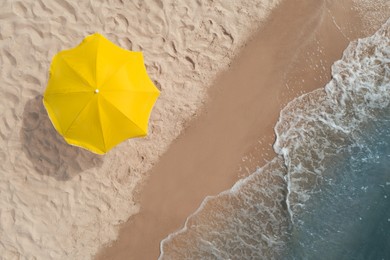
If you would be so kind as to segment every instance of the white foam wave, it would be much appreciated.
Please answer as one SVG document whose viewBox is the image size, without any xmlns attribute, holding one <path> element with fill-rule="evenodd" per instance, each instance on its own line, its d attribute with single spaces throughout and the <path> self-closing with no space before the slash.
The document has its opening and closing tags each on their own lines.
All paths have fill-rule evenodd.
<svg viewBox="0 0 390 260">
<path fill-rule="evenodd" d="M 353 142 L 360 131 L 363 123 L 376 116 L 378 111 L 389 106 L 390 100 L 390 70 L 389 66 L 390 52 L 389 34 L 390 30 L 390 20 L 384 24 L 380 30 L 370 37 L 352 42 L 344 52 L 342 59 L 334 63 L 332 67 L 332 79 L 325 87 L 325 91 L 320 89 L 302 96 L 289 103 L 281 112 L 279 120 L 275 128 L 277 138 L 273 149 L 283 157 L 288 171 L 286 178 L 289 189 L 287 200 L 292 216 L 299 213 L 305 202 L 321 181 L 324 163 L 333 155 L 337 155 L 340 149 Z"/>
<path fill-rule="evenodd" d="M 248 259 L 258 259 L 265 256 L 272 257 L 274 251 L 282 251 L 283 243 L 283 238 L 287 233 L 288 223 L 282 220 L 287 220 L 284 201 L 286 192 L 283 183 L 284 169 L 281 158 L 277 157 L 265 166 L 246 178 L 239 181 L 229 190 L 223 192 L 216 196 L 210 196 L 206 198 L 196 212 L 187 218 L 184 228 L 175 233 L 170 234 L 167 238 L 162 241 L 160 246 L 161 254 L 159 259 L 208 259 L 212 258 L 219 259 L 233 259 L 237 258 Z M 257 250 L 260 244 L 263 250 Z M 254 216 L 259 221 L 252 221 Z M 249 228 L 247 223 L 251 223 Z"/>
</svg>

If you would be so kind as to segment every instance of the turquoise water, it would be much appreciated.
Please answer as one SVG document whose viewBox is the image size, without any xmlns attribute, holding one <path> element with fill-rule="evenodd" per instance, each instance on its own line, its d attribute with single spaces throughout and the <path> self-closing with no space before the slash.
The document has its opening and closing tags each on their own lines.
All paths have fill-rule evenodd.
<svg viewBox="0 0 390 260">
<path fill-rule="evenodd" d="M 305 211 L 296 219 L 292 229 L 287 252 L 282 258 L 289 259 L 390 259 L 390 121 L 383 114 L 381 119 L 374 120 L 363 132 L 361 136 L 356 142 L 345 149 L 325 168 L 322 184 L 305 204 Z M 386 116 L 390 116 L 390 109 L 388 112 Z"/>
<path fill-rule="evenodd" d="M 390 20 L 373 36 L 352 42 L 344 52 L 343 57 L 332 66 L 332 79 L 325 87 L 302 96 L 289 103 L 281 112 L 279 120 L 275 127 L 276 139 L 274 150 L 279 155 L 266 165 L 237 183 L 230 189 L 216 196 L 206 198 L 198 210 L 187 219 L 184 228 L 172 234 L 161 242 L 161 259 L 390 259 L 390 34 Z"/>
</svg>

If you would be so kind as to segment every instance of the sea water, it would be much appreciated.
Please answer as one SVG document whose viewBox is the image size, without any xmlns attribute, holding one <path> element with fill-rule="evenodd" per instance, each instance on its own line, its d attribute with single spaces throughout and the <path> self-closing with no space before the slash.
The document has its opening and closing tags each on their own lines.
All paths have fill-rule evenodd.
<svg viewBox="0 0 390 260">
<path fill-rule="evenodd" d="M 277 139 L 273 147 L 278 156 L 262 168 L 237 183 L 230 189 L 216 196 L 206 198 L 199 209 L 188 218 L 183 229 L 172 234 L 161 242 L 161 259 L 390 259 L 390 19 L 373 36 L 352 42 L 344 52 L 342 59 L 332 66 L 332 79 L 324 88 L 304 95 L 290 102 L 282 111 L 275 129 Z"/>
<path fill-rule="evenodd" d="M 322 175 L 321 185 L 311 193 L 310 198 L 305 203 L 303 212 L 295 217 L 291 232 L 291 236 L 288 243 L 288 249 L 284 256 L 285 259 L 390 259 L 390 112 L 386 115 L 381 115 L 379 120 L 372 120 L 358 140 L 351 145 L 342 149 L 339 155 L 332 163 L 328 163 Z"/>
</svg>

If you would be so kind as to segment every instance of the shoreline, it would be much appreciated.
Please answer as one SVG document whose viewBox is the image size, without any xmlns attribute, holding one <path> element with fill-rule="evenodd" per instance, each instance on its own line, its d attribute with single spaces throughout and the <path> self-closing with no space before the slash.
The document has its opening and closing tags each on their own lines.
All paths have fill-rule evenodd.
<svg viewBox="0 0 390 260">
<path fill-rule="evenodd" d="M 362 23 L 357 12 L 352 10 L 352 1 L 341 3 L 314 3 L 299 1 L 282 2 L 273 12 L 259 31 L 248 42 L 232 62 L 229 69 L 220 73 L 209 91 L 209 97 L 199 116 L 193 120 L 178 138 L 174 141 L 149 174 L 149 178 L 139 194 L 140 212 L 131 218 L 121 226 L 118 240 L 106 248 L 102 248 L 96 258 L 101 259 L 156 259 L 159 253 L 160 241 L 173 232 L 181 228 L 187 217 L 196 210 L 206 195 L 214 195 L 232 186 L 238 179 L 252 172 L 273 156 L 272 144 L 274 140 L 273 128 L 278 119 L 281 108 L 294 98 L 310 91 L 323 87 L 330 78 L 330 66 L 341 57 L 342 52 L 351 40 L 362 36 Z"/>
</svg>

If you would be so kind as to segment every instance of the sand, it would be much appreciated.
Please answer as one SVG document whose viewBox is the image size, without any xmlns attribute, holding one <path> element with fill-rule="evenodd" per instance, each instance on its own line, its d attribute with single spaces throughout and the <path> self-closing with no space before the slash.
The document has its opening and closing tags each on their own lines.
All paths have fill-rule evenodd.
<svg viewBox="0 0 390 260">
<path fill-rule="evenodd" d="M 135 192 L 143 181 L 149 175 L 148 171 L 199 110 L 206 97 L 206 91 L 217 72 L 225 68 L 251 33 L 259 26 L 277 1 L 248 1 L 244 3 L 222 1 L 201 3 L 182 1 L 130 1 L 108 0 L 101 1 L 75 0 L 5 0 L 0 2 L 0 64 L 1 68 L 0 91 L 0 257 L 6 259 L 91 259 L 100 247 L 117 238 L 119 225 L 138 212 L 139 206 L 134 199 Z M 54 129 L 42 104 L 42 95 L 47 84 L 48 70 L 52 58 L 58 51 L 76 46 L 85 36 L 95 32 L 99 32 L 118 45 L 129 50 L 143 51 L 148 72 L 162 93 L 151 115 L 150 134 L 147 138 L 130 140 L 121 144 L 105 156 L 98 156 L 78 148 L 67 145 Z"/>
<path fill-rule="evenodd" d="M 385 19 L 378 19 L 378 24 L 369 23 L 360 15 L 366 6 L 349 1 L 284 1 L 271 15 L 268 20 L 249 41 L 226 71 L 220 74 L 209 91 L 209 98 L 200 115 L 191 123 L 160 159 L 158 163 L 151 171 L 151 176 L 139 195 L 140 212 L 132 217 L 122 227 L 117 241 L 101 251 L 96 259 L 157 259 L 159 255 L 159 244 L 161 240 L 182 227 L 187 217 L 196 210 L 207 195 L 214 195 L 230 187 L 241 177 L 247 175 L 273 156 L 272 145 L 274 141 L 273 128 L 278 118 L 280 109 L 295 97 L 324 86 L 330 79 L 330 68 L 334 61 L 338 60 L 350 41 L 366 36 L 376 30 Z"/>
<path fill-rule="evenodd" d="M 232 185 L 239 176 L 246 174 L 269 157 L 272 140 L 272 129 L 282 105 L 301 93 L 322 86 L 330 66 L 350 39 L 375 30 L 382 21 L 381 11 L 387 6 L 378 0 L 374 6 L 365 0 L 359 6 L 368 18 L 360 24 L 349 24 L 355 21 L 348 0 L 343 4 L 322 6 L 322 2 L 309 4 L 301 11 L 294 6 L 298 19 L 293 19 L 286 7 L 274 8 L 279 4 L 276 0 L 221 1 L 132 1 L 110 0 L 95 1 L 83 0 L 5 0 L 0 2 L 0 102 L 0 259 L 91 259 L 104 246 L 117 239 L 119 228 L 123 228 L 119 240 L 110 248 L 102 250 L 102 255 L 112 259 L 129 258 L 127 254 L 142 257 L 145 250 L 154 258 L 158 256 L 159 240 L 182 226 L 187 215 L 196 209 L 205 195 L 214 194 Z M 104 156 L 98 156 L 65 143 L 52 126 L 42 105 L 42 94 L 45 90 L 51 59 L 58 51 L 76 46 L 87 34 L 99 32 L 118 45 L 130 50 L 143 51 L 148 72 L 162 93 L 151 115 L 150 134 L 147 138 L 126 141 Z M 277 11 L 265 26 L 261 26 L 273 9 Z M 302 85 L 301 75 L 315 75 L 312 85 L 309 76 Z M 277 19 L 286 15 L 291 24 Z M 249 44 L 238 57 L 238 52 L 245 43 Z M 375 15 L 376 21 L 368 15 L 367 9 Z M 140 245 L 133 243 L 138 236 Z M 252 33 L 260 28 L 257 37 Z M 132 228 L 131 223 L 136 223 L 137 228 Z M 286 30 L 300 27 L 297 31 Z"/>
</svg>

